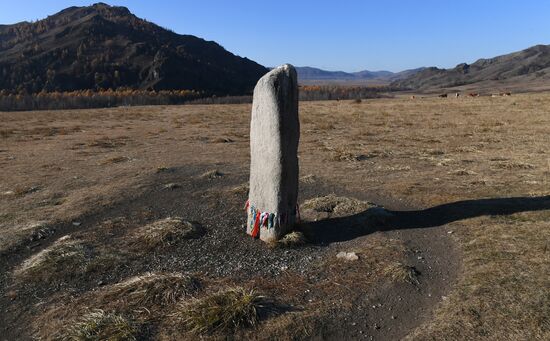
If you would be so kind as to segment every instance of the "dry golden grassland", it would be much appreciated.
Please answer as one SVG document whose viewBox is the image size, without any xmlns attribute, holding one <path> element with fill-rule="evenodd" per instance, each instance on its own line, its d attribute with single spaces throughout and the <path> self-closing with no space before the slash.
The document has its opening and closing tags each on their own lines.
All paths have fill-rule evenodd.
<svg viewBox="0 0 550 341">
<path fill-rule="evenodd" d="M 347 190 L 423 208 L 465 200 L 512 197 L 533 198 L 550 196 L 550 92 L 494 98 L 401 98 L 368 100 L 357 103 L 350 101 L 300 102 L 301 140 L 299 153 L 302 182 L 336 185 Z M 74 223 L 75 232 L 85 214 L 101 211 L 154 187 L 177 188 L 177 183 L 156 183 L 154 175 L 165 173 L 176 167 L 203 168 L 198 177 L 212 181 L 223 181 L 225 171 L 247 175 L 249 158 L 249 125 L 250 105 L 192 105 L 57 111 L 0 113 L 0 254 L 9 255 L 24 246 L 28 248 L 55 233 L 51 227 L 64 222 Z M 433 317 L 408 334 L 409 339 L 461 340 L 472 339 L 509 340 L 549 340 L 550 332 L 550 209 L 530 211 L 527 203 L 524 212 L 507 215 L 476 214 L 469 218 L 467 212 L 449 220 L 450 235 L 460 251 L 461 265 L 457 279 L 446 296 L 434 308 Z M 261 293 L 240 288 L 231 283 L 196 278 L 181 274 L 155 273 L 91 291 L 76 298 L 59 299 L 71 294 L 60 292 L 34 324 L 50 320 L 52 329 L 73 322 L 62 337 L 80 339 L 90 334 L 104 336 L 105 329 L 122 338 L 137 334 L 137 323 L 153 320 L 160 326 L 169 325 L 161 338 L 182 337 L 185 326 L 194 331 L 232 330 L 245 326 L 259 327 L 266 338 L 276 335 L 284 339 L 312 335 L 320 316 L 331 316 L 325 305 L 296 312 L 277 314 L 269 325 L 260 323 L 256 311 L 267 304 Z M 119 258 L 139 260 L 140 252 L 158 247 L 167 248 L 185 231 L 160 229 L 155 225 L 132 229 L 127 238 L 119 234 L 129 223 L 110 220 L 97 229 L 113 237 L 114 244 L 107 247 L 79 235 L 62 238 L 17 265 L 10 273 L 14 283 L 41 281 L 64 283 L 63 271 L 76 271 L 82 276 L 103 271 L 104 267 L 115 268 Z M 415 273 L 402 261 L 403 244 L 375 235 L 367 244 L 354 245 L 360 261 L 342 267 L 334 258 L 320 265 L 328 279 L 331 273 L 341 278 L 342 292 L 359 281 L 365 285 L 386 277 L 394 281 L 415 282 Z M 295 282 L 280 293 L 258 278 L 253 286 L 292 302 L 301 283 Z M 201 321 L 201 309 L 210 302 L 226 301 L 239 306 L 240 311 L 211 310 L 207 321 Z M 248 191 L 245 184 L 222 191 L 204 194 L 205 199 L 242 194 Z M 181 304 L 180 299 L 194 296 L 205 285 L 213 289 Z M 72 321 L 59 302 L 70 302 L 68 312 L 79 312 Z M 334 290 L 318 284 L 319 297 Z M 120 314 L 111 312 L 114 300 L 119 300 Z M 52 331 L 44 329 L 36 334 L 48 339 Z M 136 251 L 135 243 L 141 241 L 148 246 Z M 169 322 L 178 321 L 184 327 L 177 329 Z M 232 326 L 220 322 L 228 319 L 236 322 Z M 304 236 L 292 236 L 301 244 Z M 151 315 L 151 311 L 164 315 L 160 318 Z M 328 300 L 330 304 L 352 304 Z"/>
</svg>

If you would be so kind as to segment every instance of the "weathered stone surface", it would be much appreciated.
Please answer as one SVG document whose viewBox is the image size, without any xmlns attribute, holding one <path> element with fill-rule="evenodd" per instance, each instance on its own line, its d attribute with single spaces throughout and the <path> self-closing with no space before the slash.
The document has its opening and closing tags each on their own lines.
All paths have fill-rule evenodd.
<svg viewBox="0 0 550 341">
<path fill-rule="evenodd" d="M 259 238 L 265 241 L 277 240 L 289 231 L 295 223 L 298 188 L 298 176 L 299 170 L 297 153 L 300 131 L 298 112 L 298 89 L 296 72 L 293 66 L 286 64 L 271 71 L 259 80 L 254 90 L 250 137 L 251 151 L 250 184 L 247 231 L 248 234 L 254 235 L 254 229 L 256 214 L 262 213 L 259 232 Z M 268 218 L 264 225 L 264 217 Z"/>
</svg>

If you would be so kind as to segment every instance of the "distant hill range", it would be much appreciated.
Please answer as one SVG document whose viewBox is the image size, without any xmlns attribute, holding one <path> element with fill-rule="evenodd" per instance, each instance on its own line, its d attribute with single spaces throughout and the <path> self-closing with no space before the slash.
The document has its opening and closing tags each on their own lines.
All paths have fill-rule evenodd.
<svg viewBox="0 0 550 341">
<path fill-rule="evenodd" d="M 419 90 L 439 89 L 446 88 L 459 90 L 464 89 L 484 89 L 493 90 L 506 88 L 510 89 L 527 90 L 550 88 L 550 45 L 537 45 L 524 50 L 488 59 L 480 59 L 471 64 L 462 63 L 451 69 L 441 69 L 434 67 L 426 68 L 407 77 L 392 82 L 391 86 Z"/>
<path fill-rule="evenodd" d="M 413 69 L 395 73 L 388 71 L 368 71 L 368 70 L 350 73 L 341 71 L 328 71 L 311 67 L 297 67 L 298 79 L 299 83 L 303 85 L 387 85 L 391 82 L 405 78 L 424 69 L 424 68 Z"/>
<path fill-rule="evenodd" d="M 11 25 L 0 25 L 0 90 L 36 92 L 43 91 L 67 91 L 83 89 L 101 89 L 126 87 L 137 89 L 171 90 L 176 89 L 198 90 L 213 94 L 234 95 L 250 93 L 258 79 L 269 70 L 253 61 L 234 55 L 215 42 L 209 41 L 190 35 L 180 35 L 135 16 L 126 8 L 99 3 L 88 7 L 71 7 L 40 21 L 19 23 Z"/>
</svg>

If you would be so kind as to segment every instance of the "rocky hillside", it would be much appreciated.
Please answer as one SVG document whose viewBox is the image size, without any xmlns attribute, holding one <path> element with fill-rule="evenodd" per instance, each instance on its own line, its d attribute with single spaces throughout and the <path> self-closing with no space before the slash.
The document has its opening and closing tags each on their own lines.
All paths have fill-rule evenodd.
<svg viewBox="0 0 550 341">
<path fill-rule="evenodd" d="M 488 59 L 480 59 L 472 64 L 462 63 L 451 69 L 441 69 L 434 67 L 427 68 L 410 76 L 392 83 L 393 86 L 405 88 L 420 89 L 454 87 L 489 81 L 500 83 L 528 84 L 533 82 L 550 81 L 550 45 L 537 45 L 530 48 L 517 52 Z"/>
<path fill-rule="evenodd" d="M 166 90 L 171 89 L 192 89 L 220 95 L 229 94 L 233 95 L 249 93 L 257 81 L 268 70 L 251 60 L 234 55 L 215 42 L 207 41 L 191 35 L 180 35 L 137 17 L 124 8 L 99 3 L 88 7 L 71 7 L 47 18 L 33 23 L 25 22 L 9 25 L 0 25 L 0 90 L 11 92 L 67 91 L 85 89 L 102 89 L 126 87 L 136 89 Z"/>
</svg>

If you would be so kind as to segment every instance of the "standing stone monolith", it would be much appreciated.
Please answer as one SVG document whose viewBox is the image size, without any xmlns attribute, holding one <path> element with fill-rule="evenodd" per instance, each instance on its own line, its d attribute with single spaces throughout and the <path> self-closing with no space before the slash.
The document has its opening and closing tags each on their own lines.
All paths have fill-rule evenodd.
<svg viewBox="0 0 550 341">
<path fill-rule="evenodd" d="M 251 154 L 249 199 L 246 206 L 248 218 L 247 225 L 247 233 L 264 241 L 275 241 L 291 230 L 297 219 L 297 204 L 299 167 L 297 154 L 300 131 L 298 112 L 298 93 L 297 76 L 295 68 L 288 63 L 272 70 L 259 80 L 254 90 L 251 120 L 250 140 Z"/>
</svg>

